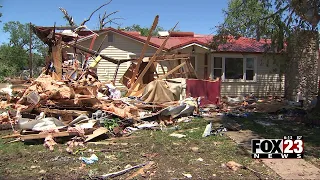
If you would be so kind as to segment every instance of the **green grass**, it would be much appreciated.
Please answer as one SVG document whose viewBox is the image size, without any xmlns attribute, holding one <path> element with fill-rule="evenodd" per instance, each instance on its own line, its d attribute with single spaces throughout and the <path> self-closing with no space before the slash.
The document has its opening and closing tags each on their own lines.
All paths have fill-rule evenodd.
<svg viewBox="0 0 320 180">
<path fill-rule="evenodd" d="M 11 179 L 36 179 L 40 178 L 49 179 L 84 179 L 89 178 L 89 175 L 94 176 L 118 171 L 124 169 L 128 164 L 133 166 L 151 160 L 156 163 L 149 171 L 148 176 L 154 179 L 161 179 L 184 178 L 183 173 L 190 173 L 194 179 L 258 179 L 251 171 L 243 170 L 233 171 L 221 166 L 221 164 L 234 161 L 250 167 L 264 174 L 270 179 L 280 179 L 276 174 L 261 163 L 254 163 L 250 156 L 226 136 L 210 136 L 203 139 L 202 134 L 208 122 L 199 118 L 187 123 L 179 123 L 180 128 L 176 131 L 161 131 L 143 130 L 136 132 L 132 135 L 138 137 L 122 140 L 116 140 L 114 145 L 99 145 L 87 144 L 87 150 L 75 155 L 70 155 L 65 151 L 66 145 L 62 144 L 58 144 L 53 152 L 44 148 L 42 144 L 29 146 L 19 142 L 18 143 L 4 144 L 4 140 L 0 140 L 0 157 L 6 161 L 0 161 L 0 174 Z M 80 170 L 81 161 L 77 158 L 81 156 L 89 157 L 93 152 L 99 157 L 99 161 Z M 173 132 L 187 135 L 185 138 L 179 138 L 168 136 Z M 158 155 L 152 158 L 144 157 L 148 154 L 156 154 Z M 122 180 L 135 170 L 120 177 Z M 40 166 L 40 168 L 30 169 L 33 165 Z M 42 174 L 38 173 L 42 169 L 48 173 Z M 61 160 L 51 161 L 59 156 Z M 128 145 L 122 145 L 119 143 L 128 143 Z M 197 151 L 191 147 L 198 147 Z M 137 179 L 146 179 L 141 177 L 137 177 Z M 204 161 L 196 160 L 200 158 Z"/>
<path fill-rule="evenodd" d="M 256 113 L 246 118 L 234 118 L 240 125 L 241 123 L 243 130 L 247 129 L 252 131 L 265 138 L 277 139 L 281 138 L 286 135 L 302 135 L 304 138 L 305 155 L 306 159 L 312 162 L 316 166 L 320 167 L 320 137 L 319 139 L 320 131 L 320 127 L 316 126 L 311 126 L 301 122 L 293 120 L 271 120 L 267 114 L 261 113 Z M 269 126 L 265 126 L 260 124 L 256 122 L 256 120 L 273 123 L 274 125 Z"/>
</svg>

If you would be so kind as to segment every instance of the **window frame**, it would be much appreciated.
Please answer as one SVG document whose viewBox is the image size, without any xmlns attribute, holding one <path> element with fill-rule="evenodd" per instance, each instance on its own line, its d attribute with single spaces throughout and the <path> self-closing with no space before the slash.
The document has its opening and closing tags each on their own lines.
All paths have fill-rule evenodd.
<svg viewBox="0 0 320 180">
<path fill-rule="evenodd" d="M 213 55 L 211 59 L 211 74 L 210 72 L 211 77 L 214 77 L 214 70 L 217 69 L 222 69 L 221 78 L 222 82 L 257 82 L 257 56 L 251 55 Z M 226 79 L 225 76 L 225 59 L 227 58 L 242 58 L 243 60 L 243 78 L 241 79 Z M 214 62 L 215 58 L 222 58 L 222 68 L 218 68 L 214 67 Z M 246 70 L 253 70 L 253 80 L 246 80 Z M 247 66 L 246 61 L 247 63 L 247 58 L 251 58 L 255 61 L 254 62 L 253 68 L 247 69 Z"/>
</svg>

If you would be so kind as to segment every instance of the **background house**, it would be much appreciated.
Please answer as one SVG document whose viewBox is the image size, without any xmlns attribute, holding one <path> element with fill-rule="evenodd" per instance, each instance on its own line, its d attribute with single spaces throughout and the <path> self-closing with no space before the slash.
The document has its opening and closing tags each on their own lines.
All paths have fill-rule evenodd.
<svg viewBox="0 0 320 180">
<path fill-rule="evenodd" d="M 221 95 L 236 96 L 252 93 L 257 96 L 266 96 L 270 95 L 279 96 L 284 96 L 284 77 L 280 73 L 280 63 L 282 60 L 280 55 L 270 54 L 265 54 L 265 47 L 266 43 L 263 39 L 259 42 L 253 39 L 240 38 L 220 47 L 218 51 L 211 51 L 208 45 L 212 39 L 212 35 L 198 35 L 191 32 L 173 32 L 164 49 L 163 52 L 167 54 L 174 53 L 189 53 L 191 56 L 191 62 L 197 74 L 199 79 L 206 79 L 220 77 L 222 80 Z M 102 45 L 99 51 L 101 54 L 118 59 L 128 59 L 138 57 L 147 38 L 148 37 L 141 36 L 139 32 L 131 32 L 123 31 L 112 28 L 108 28 L 97 32 L 98 36 L 94 42 L 92 49 L 97 51 L 101 43 Z M 113 79 L 115 71 L 117 65 L 113 63 L 101 60 L 97 68 L 97 73 L 100 80 L 104 81 Z M 152 37 L 145 55 L 151 57 L 161 45 L 166 38 L 162 36 Z M 93 38 L 93 34 L 84 37 L 78 40 L 76 44 L 89 48 Z M 131 62 L 127 62 L 120 65 L 116 85 L 121 86 L 119 80 L 128 68 Z M 165 70 L 171 67 L 175 67 L 178 64 L 173 64 L 169 65 L 164 63 Z M 73 48 L 67 48 L 63 51 L 74 54 Z M 83 55 L 76 53 L 79 60 L 83 59 Z M 101 41 L 107 36 L 104 42 Z M 161 72 L 158 65 L 158 71 Z"/>
</svg>

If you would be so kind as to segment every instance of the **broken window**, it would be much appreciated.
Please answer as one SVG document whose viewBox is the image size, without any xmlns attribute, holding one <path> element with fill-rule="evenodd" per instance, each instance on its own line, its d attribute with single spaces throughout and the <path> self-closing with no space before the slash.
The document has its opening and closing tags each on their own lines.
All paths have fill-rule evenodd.
<svg viewBox="0 0 320 180">
<path fill-rule="evenodd" d="M 109 32 L 108 35 L 108 42 L 113 42 L 114 40 L 113 33 Z"/>
</svg>

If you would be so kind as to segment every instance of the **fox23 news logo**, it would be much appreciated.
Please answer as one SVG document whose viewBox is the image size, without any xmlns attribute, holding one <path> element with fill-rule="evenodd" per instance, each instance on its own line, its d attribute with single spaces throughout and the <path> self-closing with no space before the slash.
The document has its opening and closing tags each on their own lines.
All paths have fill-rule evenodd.
<svg viewBox="0 0 320 180">
<path fill-rule="evenodd" d="M 284 159 L 288 158 L 294 158 L 296 159 L 303 158 L 304 148 L 303 136 L 284 136 L 283 139 L 253 139 L 251 140 L 252 150 L 252 158 L 256 159 L 269 158 L 269 159 L 276 158 L 280 158 Z"/>
</svg>

